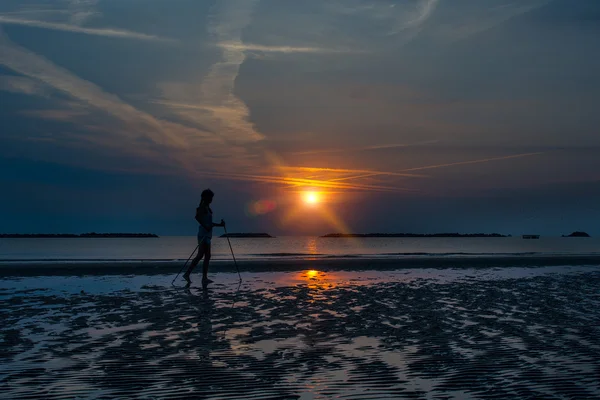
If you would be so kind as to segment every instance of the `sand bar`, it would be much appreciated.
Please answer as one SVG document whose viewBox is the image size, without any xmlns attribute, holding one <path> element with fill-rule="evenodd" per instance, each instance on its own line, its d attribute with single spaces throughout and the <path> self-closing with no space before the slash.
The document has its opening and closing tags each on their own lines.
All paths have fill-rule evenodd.
<svg viewBox="0 0 600 400">
<path fill-rule="evenodd" d="M 390 270 L 410 268 L 471 268 L 534 267 L 572 265 L 600 265 L 600 255 L 518 255 L 448 256 L 430 255 L 428 256 L 366 257 L 303 257 L 286 257 L 238 260 L 237 267 L 241 271 L 267 272 L 272 271 L 296 271 L 308 269 L 335 270 Z M 185 259 L 179 260 L 20 260 L 0 261 L 0 276 L 70 275 L 145 274 L 177 273 L 185 263 Z M 220 272 L 236 272 L 236 267 L 232 260 L 212 260 L 211 271 Z"/>
</svg>

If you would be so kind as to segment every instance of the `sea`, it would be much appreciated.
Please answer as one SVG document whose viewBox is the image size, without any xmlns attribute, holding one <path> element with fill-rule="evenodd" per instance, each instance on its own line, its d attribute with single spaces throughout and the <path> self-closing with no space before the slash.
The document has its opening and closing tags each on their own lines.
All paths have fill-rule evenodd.
<svg viewBox="0 0 600 400">
<path fill-rule="evenodd" d="M 600 241 L 595 238 L 322 238 L 318 237 L 232 238 L 214 238 L 210 276 L 214 283 L 202 285 L 198 268 L 188 285 L 179 273 L 197 244 L 193 237 L 0 239 L 0 398 L 14 399 L 227 399 L 232 400 L 311 399 L 600 399 Z M 232 263 L 232 249 L 239 265 Z"/>
<path fill-rule="evenodd" d="M 226 238 L 214 237 L 212 243 L 212 260 L 231 260 L 234 254 L 237 260 L 337 258 L 381 258 L 467 256 L 501 257 L 506 256 L 587 256 L 600 255 L 600 238 L 542 237 L 538 239 L 524 239 L 520 237 L 462 238 L 327 238 L 311 236 L 282 236 L 273 238 L 231 238 L 229 243 Z M 186 260 L 195 249 L 197 244 L 195 236 L 165 236 L 156 238 L 0 238 L 0 262 L 35 261 L 41 262 L 74 261 L 167 261 Z"/>
</svg>

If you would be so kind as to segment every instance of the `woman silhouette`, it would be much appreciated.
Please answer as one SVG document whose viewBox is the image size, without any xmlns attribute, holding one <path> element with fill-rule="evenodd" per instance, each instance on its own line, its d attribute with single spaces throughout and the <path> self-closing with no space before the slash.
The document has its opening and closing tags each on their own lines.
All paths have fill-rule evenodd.
<svg viewBox="0 0 600 400">
<path fill-rule="evenodd" d="M 213 223 L 212 216 L 212 209 L 209 207 L 213 200 L 214 194 L 210 189 L 206 189 L 201 194 L 201 200 L 199 206 L 196 210 L 195 218 L 199 225 L 199 229 L 197 237 L 198 241 L 198 252 L 183 277 L 188 283 L 191 283 L 190 274 L 204 256 L 202 284 L 205 285 L 212 282 L 207 276 L 211 254 L 211 250 L 212 228 L 216 226 L 221 227 L 225 227 L 225 222 L 221 219 L 221 223 Z"/>
</svg>

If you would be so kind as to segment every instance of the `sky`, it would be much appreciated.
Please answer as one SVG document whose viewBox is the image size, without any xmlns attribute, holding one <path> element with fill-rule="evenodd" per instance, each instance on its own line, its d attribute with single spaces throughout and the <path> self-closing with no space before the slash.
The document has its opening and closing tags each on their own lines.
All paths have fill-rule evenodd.
<svg viewBox="0 0 600 400">
<path fill-rule="evenodd" d="M 562 235 L 577 230 L 600 235 L 600 52 L 600 1 L 594 0 L 108 0 L 2 0 L 0 7 L 0 232 L 11 233 L 153 232 L 162 235 L 194 235 L 197 229 L 194 214 L 203 188 L 214 190 L 214 219 L 225 219 L 230 232 L 265 232 L 281 235 L 309 235 L 336 232 L 445 232 Z M 308 204 L 303 200 L 307 191 L 318 193 L 318 204 Z"/>
</svg>

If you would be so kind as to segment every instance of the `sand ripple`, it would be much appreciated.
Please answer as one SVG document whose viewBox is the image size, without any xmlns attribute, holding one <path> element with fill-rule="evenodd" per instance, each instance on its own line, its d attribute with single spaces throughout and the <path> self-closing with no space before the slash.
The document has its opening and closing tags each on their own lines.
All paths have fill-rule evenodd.
<svg viewBox="0 0 600 400">
<path fill-rule="evenodd" d="M 592 270 L 585 273 L 551 275 L 493 280 L 481 279 L 485 271 L 448 283 L 426 278 L 407 280 L 388 272 L 388 279 L 368 281 L 320 282 L 318 276 L 296 285 L 268 283 L 268 273 L 246 283 L 238 290 L 232 285 L 216 285 L 212 290 L 170 288 L 167 277 L 157 285 L 143 285 L 124 290 L 70 294 L 59 290 L 17 289 L 0 290 L 0 393 L 7 398 L 117 398 L 296 399 L 333 398 L 345 399 L 424 398 L 448 399 L 453 398 L 600 398 L 600 272 Z M 88 277 L 85 285 L 106 284 L 113 278 Z"/>
</svg>

